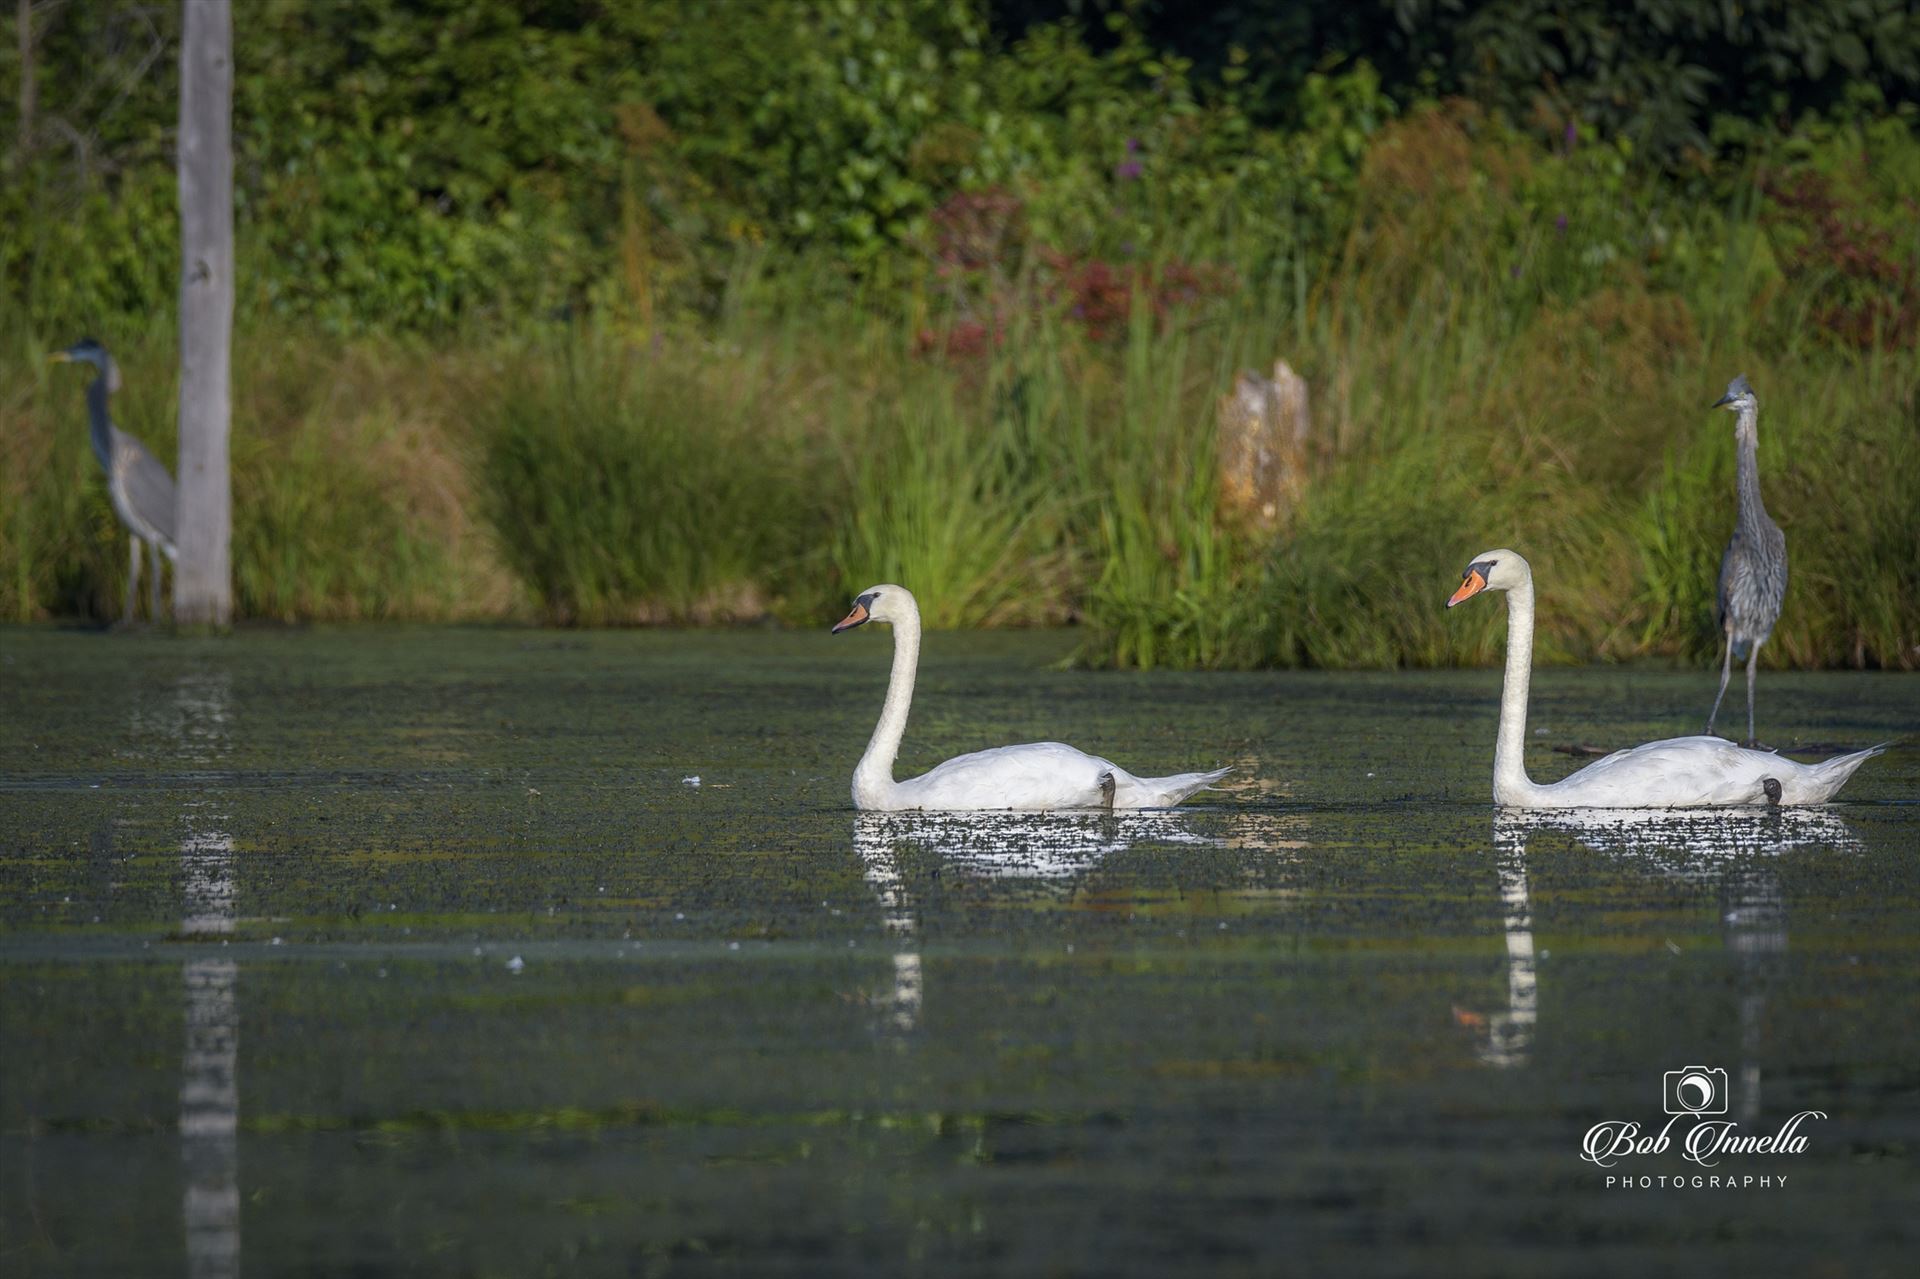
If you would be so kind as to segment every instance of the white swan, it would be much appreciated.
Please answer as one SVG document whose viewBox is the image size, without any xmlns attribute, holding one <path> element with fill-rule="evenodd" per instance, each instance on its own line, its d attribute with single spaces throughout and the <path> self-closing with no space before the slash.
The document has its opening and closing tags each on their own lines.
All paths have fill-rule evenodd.
<svg viewBox="0 0 1920 1279">
<path fill-rule="evenodd" d="M 1126 809 L 1169 807 L 1223 777 L 1230 769 L 1140 779 L 1109 761 L 1056 742 L 1029 743 L 974 752 L 946 761 L 919 777 L 896 783 L 892 774 L 907 720 L 917 669 L 921 632 L 920 616 L 913 594 L 899 585 L 881 584 L 860 594 L 848 615 L 831 629 L 836 634 L 875 620 L 894 626 L 895 650 L 887 696 L 876 728 L 853 776 L 852 799 L 857 809 L 891 811 L 914 810 L 965 811 L 993 810 Z"/>
<path fill-rule="evenodd" d="M 1525 775 L 1523 757 L 1534 622 L 1534 585 L 1529 563 L 1513 550 L 1501 549 L 1479 554 L 1463 573 L 1463 583 L 1447 602 L 1450 608 L 1487 589 L 1507 592 L 1509 613 L 1506 666 L 1494 768 L 1494 800 L 1500 805 L 1527 808 L 1652 808 L 1819 804 L 1832 797 L 1863 762 L 1886 749 L 1883 745 L 1808 765 L 1768 752 L 1738 747 L 1721 737 L 1695 736 L 1656 741 L 1608 755 L 1554 784 L 1536 784 Z"/>
</svg>

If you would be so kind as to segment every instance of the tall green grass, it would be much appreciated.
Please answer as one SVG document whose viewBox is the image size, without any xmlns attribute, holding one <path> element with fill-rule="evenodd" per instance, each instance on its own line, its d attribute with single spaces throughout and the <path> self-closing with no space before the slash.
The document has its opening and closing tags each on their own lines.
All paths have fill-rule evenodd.
<svg viewBox="0 0 1920 1279">
<path fill-rule="evenodd" d="M 583 624 L 733 620 L 758 616 L 773 608 L 821 557 L 817 549 L 826 537 L 827 461 L 809 439 L 804 423 L 784 411 L 781 380 L 758 360 L 713 359 L 704 350 L 654 350 L 605 332 L 581 331 L 546 340 L 503 358 L 500 370 L 470 385 L 464 400 L 472 420 L 480 507 L 503 558 L 550 620 Z"/>
<path fill-rule="evenodd" d="M 1056 621 L 1070 593 L 1077 566 L 1062 531 L 1070 517 L 1069 500 L 1021 447 L 1020 431 L 1002 410 L 969 415 L 948 388 L 932 385 L 924 394 L 875 410 L 847 446 L 843 512 L 831 544 L 836 578 L 852 589 L 877 581 L 898 582 L 920 594 L 929 625 L 951 627 Z"/>
</svg>

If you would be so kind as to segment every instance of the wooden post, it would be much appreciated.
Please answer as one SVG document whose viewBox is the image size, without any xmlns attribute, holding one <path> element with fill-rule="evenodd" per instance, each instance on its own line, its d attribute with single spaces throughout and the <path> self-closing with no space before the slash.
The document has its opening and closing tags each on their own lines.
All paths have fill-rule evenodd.
<svg viewBox="0 0 1920 1279">
<path fill-rule="evenodd" d="M 180 323 L 179 477 L 176 518 L 179 554 L 175 575 L 175 618 L 181 625 L 226 626 L 231 617 L 229 434 L 230 422 L 230 345 L 234 296 L 232 153 L 231 145 L 232 39 L 230 0 L 183 0 L 178 168 L 182 253 Z"/>
</svg>

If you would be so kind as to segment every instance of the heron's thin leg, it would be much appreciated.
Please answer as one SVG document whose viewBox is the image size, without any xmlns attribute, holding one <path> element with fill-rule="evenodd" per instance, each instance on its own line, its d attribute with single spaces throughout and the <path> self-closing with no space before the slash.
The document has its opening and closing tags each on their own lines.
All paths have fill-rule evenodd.
<svg viewBox="0 0 1920 1279">
<path fill-rule="evenodd" d="M 160 621 L 162 614 L 162 578 L 163 562 L 161 549 L 157 543 L 148 542 L 150 577 L 150 618 L 156 623 Z"/>
<path fill-rule="evenodd" d="M 1747 666 L 1747 696 L 1749 723 L 1748 743 L 1757 742 L 1754 723 L 1755 682 L 1758 653 L 1762 644 L 1756 642 L 1751 650 Z"/>
<path fill-rule="evenodd" d="M 134 622 L 141 566 L 141 543 L 137 535 L 129 534 L 130 554 L 130 566 L 122 624 L 130 625 Z"/>
<path fill-rule="evenodd" d="M 1727 630 L 1726 637 L 1722 678 L 1717 696 L 1705 730 L 1708 735 L 1713 735 L 1715 720 L 1729 682 L 1732 644 L 1730 630 Z"/>
</svg>

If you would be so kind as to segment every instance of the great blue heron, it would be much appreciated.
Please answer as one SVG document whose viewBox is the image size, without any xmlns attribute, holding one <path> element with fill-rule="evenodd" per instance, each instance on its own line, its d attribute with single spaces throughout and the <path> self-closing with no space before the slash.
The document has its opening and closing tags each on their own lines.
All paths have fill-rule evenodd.
<svg viewBox="0 0 1920 1279">
<path fill-rule="evenodd" d="M 141 567 L 141 544 L 145 542 L 150 560 L 150 615 L 158 621 L 162 606 L 162 555 L 177 561 L 175 534 L 175 483 L 164 465 L 136 438 L 114 426 L 109 418 L 108 397 L 121 386 L 117 365 L 99 341 L 89 337 L 51 357 L 54 362 L 79 362 L 93 365 L 98 373 L 86 390 L 92 447 L 107 477 L 109 495 L 116 514 L 130 532 L 130 564 L 123 623 L 133 622 Z"/>
<path fill-rule="evenodd" d="M 1743 375 L 1730 381 L 1725 395 L 1711 407 L 1727 407 L 1736 417 L 1738 520 L 1724 553 L 1718 583 L 1717 622 L 1725 637 L 1722 680 L 1706 729 L 1710 735 L 1727 687 L 1733 657 L 1745 656 L 1747 664 L 1748 742 L 1754 742 L 1754 689 L 1758 653 L 1779 618 L 1787 584 L 1787 557 L 1784 533 L 1769 517 L 1762 502 L 1757 463 L 1757 398 Z"/>
</svg>

